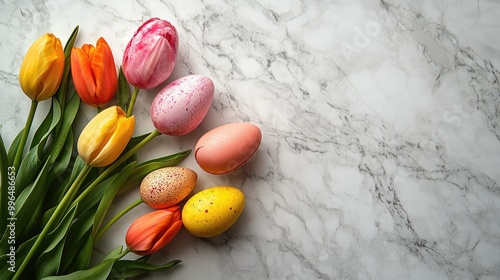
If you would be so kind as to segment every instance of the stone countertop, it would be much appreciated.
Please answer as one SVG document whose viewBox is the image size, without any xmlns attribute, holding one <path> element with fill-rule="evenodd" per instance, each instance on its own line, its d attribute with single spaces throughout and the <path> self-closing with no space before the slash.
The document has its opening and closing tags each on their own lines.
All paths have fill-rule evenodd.
<svg viewBox="0 0 500 280">
<path fill-rule="evenodd" d="M 154 263 L 180 258 L 183 262 L 170 271 L 149 275 L 148 279 L 369 279 L 498 279 L 500 275 L 500 88 L 500 4 L 493 1 L 387 1 L 365 0 L 343 1 L 226 1 L 222 0 L 202 1 L 72 1 L 66 0 L 0 1 L 0 105 L 0 132 L 8 146 L 24 124 L 31 101 L 20 90 L 17 75 L 24 55 L 31 43 L 44 33 L 51 32 L 65 42 L 76 25 L 81 27 L 75 46 L 96 42 L 102 35 L 112 48 L 116 64 L 120 65 L 123 52 L 134 31 L 147 19 L 155 16 L 169 21 L 178 29 L 179 51 L 175 70 L 167 82 L 189 74 L 201 74 L 211 78 L 215 85 L 215 97 L 207 117 L 195 131 L 183 137 L 159 136 L 138 153 L 140 161 L 193 148 L 198 138 L 212 128 L 229 122 L 248 121 L 260 126 L 264 139 L 254 159 L 236 172 L 219 176 L 208 174 L 198 167 L 192 154 L 180 164 L 196 171 L 200 176 L 194 192 L 216 185 L 230 185 L 240 188 L 246 195 L 246 205 L 242 217 L 228 231 L 214 238 L 197 238 L 182 229 L 172 242 L 152 257 Z M 152 210 L 141 204 L 114 225 L 96 246 L 95 251 L 105 253 L 124 243 L 124 234 L 133 219 Z M 154 130 L 149 116 L 149 106 L 159 88 L 140 93 L 134 113 L 137 119 L 136 136 Z M 133 190 L 117 198 L 111 212 L 115 213 L 137 198 L 139 191 Z M 83 105 L 77 123 L 81 128 L 96 112 Z M 37 114 L 38 120 L 47 112 L 49 104 L 42 103 Z"/>
</svg>

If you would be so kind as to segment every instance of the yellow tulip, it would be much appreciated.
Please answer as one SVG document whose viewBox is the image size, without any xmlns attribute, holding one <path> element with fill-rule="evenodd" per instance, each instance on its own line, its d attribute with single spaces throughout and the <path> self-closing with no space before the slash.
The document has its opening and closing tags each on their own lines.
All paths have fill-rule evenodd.
<svg viewBox="0 0 500 280">
<path fill-rule="evenodd" d="M 53 96 L 57 90 L 60 84 L 64 70 L 65 60 L 63 48 L 60 39 L 47 32 L 33 43 L 27 52 L 20 68 L 19 77 L 20 85 L 24 93 L 34 101 L 41 101 L 49 98 Z"/>
<path fill-rule="evenodd" d="M 135 118 L 132 116 L 127 118 L 121 107 L 117 106 L 112 106 L 102 111 L 93 118 L 86 126 L 81 133 L 77 145 L 79 155 L 89 166 L 96 167 L 101 167 L 106 166 L 114 162 L 123 151 L 133 134 L 135 125 Z"/>
</svg>

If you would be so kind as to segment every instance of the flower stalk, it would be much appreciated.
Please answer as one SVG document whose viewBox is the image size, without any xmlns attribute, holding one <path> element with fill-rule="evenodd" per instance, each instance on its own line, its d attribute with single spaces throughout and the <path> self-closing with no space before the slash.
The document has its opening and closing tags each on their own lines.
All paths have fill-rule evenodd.
<svg viewBox="0 0 500 280">
<path fill-rule="evenodd" d="M 127 117 L 130 117 L 132 115 L 134 107 L 138 94 L 141 88 L 135 87 L 132 94 L 130 102 L 128 108 L 127 113 Z"/>
<path fill-rule="evenodd" d="M 35 254 L 38 248 L 42 243 L 44 238 L 48 233 L 52 229 L 53 225 L 57 223 L 68 208 L 68 206 L 75 195 L 91 169 L 90 165 L 85 165 L 63 198 L 40 233 L 35 242 L 26 256 L 18 269 L 15 274 L 12 280 L 16 280 L 20 278 L 24 270 L 32 258 Z"/>
<path fill-rule="evenodd" d="M 20 141 L 14 160 L 13 165 L 16 171 L 17 169 L 18 171 L 23 155 L 24 149 L 32 124 L 38 103 L 38 101 L 34 100 L 32 100 L 30 109 L 23 133 L 21 137 Z"/>
<path fill-rule="evenodd" d="M 126 207 L 122 210 L 116 215 L 103 227 L 98 231 L 94 239 L 94 244 L 98 241 L 107 230 L 122 217 L 137 206 L 143 203 L 143 200 L 140 198 L 135 201 Z"/>
</svg>

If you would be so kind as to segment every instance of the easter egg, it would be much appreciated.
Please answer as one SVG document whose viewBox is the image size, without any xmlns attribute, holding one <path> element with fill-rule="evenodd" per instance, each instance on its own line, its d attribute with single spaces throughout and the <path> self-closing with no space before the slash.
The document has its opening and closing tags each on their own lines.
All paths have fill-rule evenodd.
<svg viewBox="0 0 500 280">
<path fill-rule="evenodd" d="M 192 234 L 199 237 L 212 237 L 222 233 L 232 226 L 240 216 L 243 210 L 245 202 L 244 194 L 237 188 L 229 186 L 216 186 L 201 191 L 192 196 L 186 203 L 183 208 L 181 217 L 184 227 Z"/>
<path fill-rule="evenodd" d="M 161 168 L 151 172 L 142 180 L 140 187 L 140 196 L 144 203 L 155 209 L 163 209 L 177 204 L 189 195 L 195 186 L 197 180 L 197 176 L 196 172 L 190 169 L 181 167 L 167 167 L 165 168 Z"/>
<path fill-rule="evenodd" d="M 205 171 L 212 174 L 224 174 L 232 171 L 238 168 L 250 160 L 257 150 L 261 142 L 262 136 L 260 129 L 254 124 L 246 122 L 241 122 L 237 123 L 231 123 L 214 128 L 203 135 L 198 141 L 195 147 L 195 158 L 199 166 Z"/>
<path fill-rule="evenodd" d="M 159 91 L 153 100 L 150 109 L 150 115 L 153 123 L 156 129 L 163 134 L 174 136 L 179 136 L 187 134 L 196 128 L 205 117 L 211 105 L 214 94 L 214 84 L 210 78 L 200 75 L 190 75 L 175 80 Z"/>
</svg>

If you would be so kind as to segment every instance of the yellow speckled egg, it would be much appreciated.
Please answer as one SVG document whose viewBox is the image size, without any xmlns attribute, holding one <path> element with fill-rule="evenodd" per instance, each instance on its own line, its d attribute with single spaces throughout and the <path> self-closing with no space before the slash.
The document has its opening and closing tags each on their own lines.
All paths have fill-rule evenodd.
<svg viewBox="0 0 500 280">
<path fill-rule="evenodd" d="M 161 168 L 151 172 L 142 181 L 140 187 L 140 195 L 144 203 L 155 209 L 163 209 L 177 204 L 189 195 L 195 186 L 197 180 L 197 176 L 196 172 L 190 169 L 181 167 L 167 167 L 165 168 Z"/>
<path fill-rule="evenodd" d="M 184 227 L 192 234 L 199 237 L 213 237 L 225 231 L 233 225 L 243 211 L 245 200 L 243 192 L 237 188 L 229 186 L 215 186 L 199 192 L 192 196 L 186 203 L 183 208 L 181 217 Z"/>
</svg>

